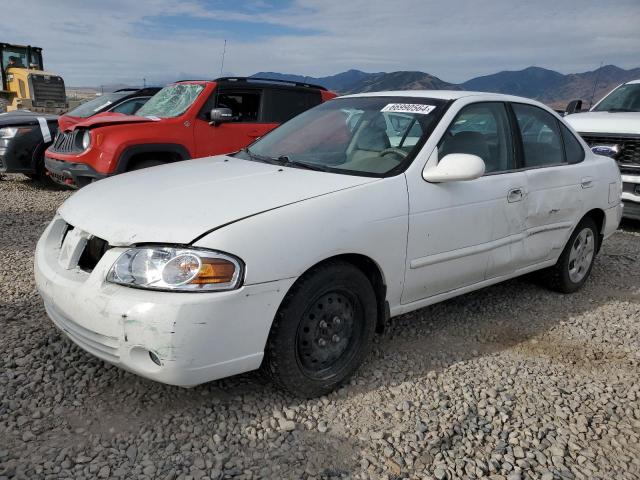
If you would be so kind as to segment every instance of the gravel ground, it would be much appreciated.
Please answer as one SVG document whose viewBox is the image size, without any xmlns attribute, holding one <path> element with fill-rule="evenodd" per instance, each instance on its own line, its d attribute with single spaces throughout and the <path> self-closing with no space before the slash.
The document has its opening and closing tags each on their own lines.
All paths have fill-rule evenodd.
<svg viewBox="0 0 640 480">
<path fill-rule="evenodd" d="M 627 223 L 605 244 L 586 288 L 571 297 L 552 293 L 526 279 L 505 283 L 394 319 L 387 332 L 377 338 L 373 352 L 350 385 L 327 397 L 302 401 L 278 391 L 252 373 L 186 390 L 152 383 L 97 360 L 60 335 L 45 315 L 32 279 L 32 253 L 40 233 L 68 193 L 37 188 L 19 176 L 9 176 L 0 182 L 0 439 L 0 478 L 159 478 L 163 479 L 278 478 L 349 478 L 398 479 L 405 478 L 586 479 L 640 479 L 640 223 Z"/>
</svg>

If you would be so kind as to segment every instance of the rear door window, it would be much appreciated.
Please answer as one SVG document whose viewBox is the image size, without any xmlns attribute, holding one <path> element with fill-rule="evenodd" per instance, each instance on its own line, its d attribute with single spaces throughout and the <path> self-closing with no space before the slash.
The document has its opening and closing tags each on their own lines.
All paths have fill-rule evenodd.
<svg viewBox="0 0 640 480">
<path fill-rule="evenodd" d="M 565 163 L 564 149 L 557 119 L 548 112 L 536 106 L 523 104 L 513 104 L 513 109 L 516 117 L 522 140 L 524 156 L 524 168 L 540 167 Z"/>
<path fill-rule="evenodd" d="M 263 112 L 262 121 L 266 123 L 282 123 L 311 108 L 321 103 L 321 95 L 319 91 L 315 90 L 296 90 L 268 88 L 264 92 Z"/>
</svg>

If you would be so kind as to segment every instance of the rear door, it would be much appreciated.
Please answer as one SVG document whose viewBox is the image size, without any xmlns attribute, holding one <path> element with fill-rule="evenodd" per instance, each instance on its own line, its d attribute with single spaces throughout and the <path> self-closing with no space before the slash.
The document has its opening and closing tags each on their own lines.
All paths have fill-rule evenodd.
<svg viewBox="0 0 640 480">
<path fill-rule="evenodd" d="M 526 200 L 526 227 L 525 250 L 526 264 L 531 265 L 555 258 L 559 255 L 582 209 L 582 191 L 592 186 L 595 179 L 590 177 L 584 163 L 584 151 L 573 135 L 555 116 L 543 109 L 533 105 L 513 103 L 512 106 L 521 139 L 523 169 L 526 173 L 528 188 Z"/>
</svg>

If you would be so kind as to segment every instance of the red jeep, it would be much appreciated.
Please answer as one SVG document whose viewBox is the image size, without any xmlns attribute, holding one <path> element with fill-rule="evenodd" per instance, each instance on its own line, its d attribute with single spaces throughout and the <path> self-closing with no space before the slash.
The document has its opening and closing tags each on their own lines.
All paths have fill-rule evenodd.
<svg viewBox="0 0 640 480">
<path fill-rule="evenodd" d="M 134 116 L 108 113 L 100 114 L 82 121 L 59 133 L 45 155 L 45 164 L 52 178 L 59 183 L 74 187 L 81 187 L 91 182 L 108 176 L 170 162 L 238 151 L 285 121 L 306 110 L 336 96 L 322 87 L 301 83 L 252 78 L 220 78 L 212 81 L 182 81 L 166 86 L 150 99 Z"/>
</svg>

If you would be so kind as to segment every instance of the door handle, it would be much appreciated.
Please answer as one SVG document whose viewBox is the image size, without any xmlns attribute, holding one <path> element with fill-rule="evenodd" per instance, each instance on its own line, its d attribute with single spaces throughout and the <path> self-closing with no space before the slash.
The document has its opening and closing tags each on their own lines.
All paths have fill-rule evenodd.
<svg viewBox="0 0 640 480">
<path fill-rule="evenodd" d="M 507 198 L 509 203 L 511 203 L 518 202 L 522 200 L 524 196 L 524 193 L 522 188 L 516 188 L 509 191 L 508 196 Z"/>
<path fill-rule="evenodd" d="M 583 177 L 581 181 L 581 187 L 584 189 L 593 187 L 593 178 L 591 177 Z"/>
<path fill-rule="evenodd" d="M 250 131 L 247 135 L 250 137 L 255 138 L 259 138 L 262 134 L 260 131 L 254 130 L 252 131 Z"/>
</svg>

